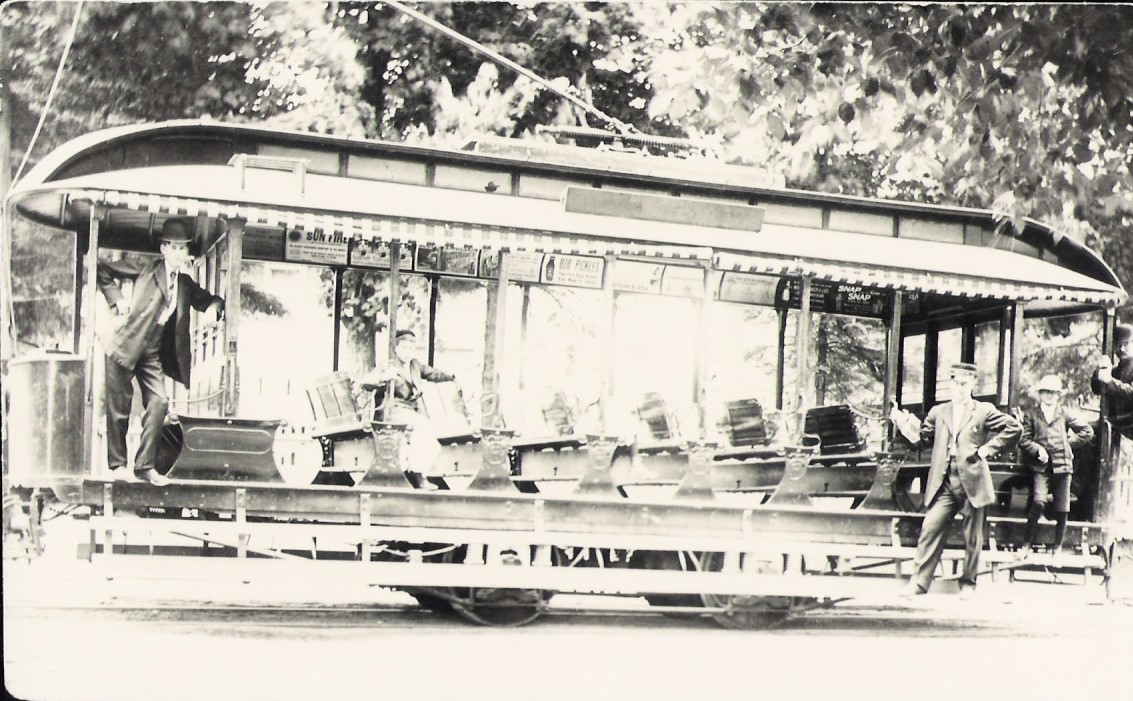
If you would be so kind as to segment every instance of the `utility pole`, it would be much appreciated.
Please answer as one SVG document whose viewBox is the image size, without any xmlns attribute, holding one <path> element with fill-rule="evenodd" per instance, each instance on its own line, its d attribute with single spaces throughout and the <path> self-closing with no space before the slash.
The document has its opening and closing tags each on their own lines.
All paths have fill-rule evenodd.
<svg viewBox="0 0 1133 701">
<path fill-rule="evenodd" d="M 10 275 L 11 253 L 11 233 L 8 229 L 8 221 L 6 207 L 6 199 L 10 188 L 11 170 L 10 148 L 12 121 L 12 107 L 8 50 L 5 40 L 3 24 L 0 24 L 0 365 L 4 364 L 14 351 L 11 345 L 12 340 L 10 315 L 12 290 Z"/>
</svg>

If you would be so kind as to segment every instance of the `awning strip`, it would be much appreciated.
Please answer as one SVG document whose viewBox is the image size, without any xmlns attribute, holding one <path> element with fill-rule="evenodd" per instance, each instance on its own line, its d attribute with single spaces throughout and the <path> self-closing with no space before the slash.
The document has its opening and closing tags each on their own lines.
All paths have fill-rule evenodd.
<svg viewBox="0 0 1133 701">
<path fill-rule="evenodd" d="M 804 275 L 835 282 L 906 291 L 918 290 L 932 293 L 958 295 L 975 298 L 994 298 L 1026 301 L 1051 300 L 1089 304 L 1122 305 L 1128 296 L 1116 287 L 1109 291 L 1077 289 L 1058 285 L 1044 285 L 1040 282 L 1024 283 L 978 277 L 862 266 L 853 264 L 837 265 L 796 258 L 789 259 L 747 254 L 717 253 L 714 257 L 714 266 L 719 270 L 762 274 L 795 276 Z"/>
<path fill-rule="evenodd" d="M 182 216 L 206 216 L 245 219 L 249 225 L 344 233 L 357 239 L 378 242 L 396 240 L 441 247 L 473 249 L 491 248 L 549 253 L 602 256 L 607 255 L 626 255 L 711 262 L 713 251 L 709 247 L 667 245 L 632 241 L 599 239 L 592 237 L 572 236 L 535 229 L 518 229 L 449 222 L 387 217 L 362 217 L 338 213 L 264 208 L 232 203 L 178 198 L 117 191 L 88 191 L 74 194 L 72 200 L 86 199 L 112 207 L 121 207 L 144 212 Z"/>
<path fill-rule="evenodd" d="M 89 190 L 74 193 L 72 199 L 85 199 L 107 205 L 158 214 L 242 218 L 252 225 L 343 233 L 361 240 L 384 242 L 396 240 L 450 248 L 522 250 L 536 252 L 583 255 L 616 255 L 711 261 L 718 270 L 777 275 L 808 275 L 820 279 L 864 286 L 998 299 L 1051 300 L 1085 304 L 1122 305 L 1128 297 L 1120 288 L 1086 289 L 1057 284 L 1045 284 L 1040 280 L 1021 282 L 985 277 L 864 265 L 859 263 L 825 263 L 799 257 L 780 257 L 750 253 L 715 252 L 709 247 L 662 244 L 571 235 L 532 228 L 497 227 L 492 225 L 376 216 L 362 216 L 333 212 L 256 207 L 238 203 L 170 197 L 132 192 Z"/>
</svg>

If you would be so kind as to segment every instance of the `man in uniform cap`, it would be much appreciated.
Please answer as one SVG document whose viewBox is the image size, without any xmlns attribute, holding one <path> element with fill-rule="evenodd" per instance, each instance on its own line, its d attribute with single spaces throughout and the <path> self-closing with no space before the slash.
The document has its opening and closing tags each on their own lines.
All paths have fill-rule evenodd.
<svg viewBox="0 0 1133 701">
<path fill-rule="evenodd" d="M 1097 369 L 1091 378 L 1091 390 L 1106 399 L 1106 411 L 1105 418 L 1113 433 L 1109 445 L 1109 466 L 1119 465 L 1122 449 L 1120 437 L 1133 439 L 1133 327 L 1119 323 L 1114 329 L 1114 347 L 1117 358 L 1116 365 L 1109 356 L 1104 355 L 1099 358 Z"/>
<path fill-rule="evenodd" d="M 168 405 L 164 384 L 165 375 L 188 387 L 190 381 L 189 308 L 204 311 L 211 308 L 219 321 L 223 313 L 224 300 L 200 287 L 184 270 L 189 260 L 192 237 L 191 220 L 171 218 L 165 221 L 159 235 L 161 257 L 155 260 L 124 259 L 117 261 L 100 261 L 97 270 L 98 284 L 115 317 L 115 332 L 105 345 L 106 356 L 105 371 L 108 467 L 113 471 L 126 465 L 126 436 L 134 390 L 132 382 L 136 379 L 140 388 L 144 411 L 140 444 L 134 462 L 135 476 L 158 486 L 169 481 L 154 469 L 155 457 Z M 132 297 L 127 302 L 120 285 L 121 280 L 133 280 Z"/>
<path fill-rule="evenodd" d="M 1045 375 L 1034 388 L 1039 400 L 1039 407 L 1023 412 L 1021 416 L 1022 434 L 1018 446 L 1024 462 L 1031 470 L 1031 491 L 1028 518 L 1020 553 L 1025 557 L 1029 555 L 1034 540 L 1038 521 L 1048 503 L 1052 504 L 1055 512 L 1056 529 L 1052 551 L 1059 553 L 1063 544 L 1070 505 L 1070 488 L 1073 469 L 1073 450 L 1090 442 L 1094 434 L 1092 427 L 1065 409 L 1060 401 L 1064 390 L 1061 379 L 1055 375 Z"/>
<path fill-rule="evenodd" d="M 990 457 L 1014 446 L 1022 429 L 1015 419 L 997 409 L 993 404 L 974 400 L 972 395 L 976 385 L 977 367 L 970 363 L 956 363 L 951 366 L 952 400 L 931 408 L 923 423 L 909 412 L 894 407 L 889 418 L 915 448 L 932 446 L 931 465 L 925 485 L 925 501 L 927 508 L 917 546 L 913 575 L 908 584 L 908 594 L 926 594 L 944 549 L 947 531 L 957 512 L 964 516 L 965 563 L 960 582 L 961 591 L 975 587 L 979 569 L 979 557 L 982 550 L 987 507 L 996 500 L 988 463 Z"/>
</svg>

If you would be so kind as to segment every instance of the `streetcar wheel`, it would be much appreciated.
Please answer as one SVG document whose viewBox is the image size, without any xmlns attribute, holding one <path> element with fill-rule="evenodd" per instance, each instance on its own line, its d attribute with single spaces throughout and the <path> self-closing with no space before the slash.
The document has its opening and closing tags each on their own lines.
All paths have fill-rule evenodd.
<svg viewBox="0 0 1133 701">
<path fill-rule="evenodd" d="M 705 594 L 701 597 L 705 606 L 725 609 L 724 612 L 710 614 L 714 621 L 724 628 L 740 630 L 755 630 L 772 628 L 782 624 L 790 617 L 792 606 L 792 598 L 773 596 L 738 596 Z"/>
<path fill-rule="evenodd" d="M 455 615 L 455 610 L 450 600 L 444 596 L 433 593 L 426 589 L 407 589 L 406 592 L 416 600 L 419 606 L 439 615 L 450 616 Z"/>
<path fill-rule="evenodd" d="M 700 597 L 705 607 L 725 610 L 710 615 L 722 627 L 730 629 L 755 630 L 772 628 L 784 624 L 794 611 L 805 608 L 815 600 L 803 597 L 702 594 Z M 723 555 L 719 553 L 704 553 L 700 559 L 701 568 L 705 571 L 719 571 L 723 564 Z"/>
<path fill-rule="evenodd" d="M 635 560 L 634 566 L 643 569 L 671 571 L 678 571 L 688 568 L 682 565 L 683 554 L 673 551 L 639 551 L 634 554 Z M 650 593 L 643 596 L 651 606 L 666 607 L 685 607 L 692 608 L 704 606 L 700 596 L 695 594 L 666 594 Z M 675 618 L 698 618 L 701 614 L 693 612 L 678 612 L 669 611 L 661 612 L 663 616 Z"/>
<path fill-rule="evenodd" d="M 500 627 L 516 627 L 531 623 L 542 615 L 548 602 L 553 595 L 554 591 L 502 588 L 480 588 L 450 587 L 434 589 L 445 606 L 461 617 L 480 625 Z M 443 562 L 463 562 L 467 548 L 460 547 L 440 555 Z M 411 592 L 416 598 L 417 592 Z"/>
<path fill-rule="evenodd" d="M 458 599 L 451 604 L 454 611 L 462 617 L 480 625 L 499 627 L 515 627 L 525 625 L 532 622 L 541 616 L 552 593 L 535 590 L 485 588 L 457 590 Z"/>
</svg>

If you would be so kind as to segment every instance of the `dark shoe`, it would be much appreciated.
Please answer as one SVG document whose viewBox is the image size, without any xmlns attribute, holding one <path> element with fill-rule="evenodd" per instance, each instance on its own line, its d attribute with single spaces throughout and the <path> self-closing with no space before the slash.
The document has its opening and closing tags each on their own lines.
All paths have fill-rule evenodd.
<svg viewBox="0 0 1133 701">
<path fill-rule="evenodd" d="M 156 471 L 154 468 L 147 469 L 135 472 L 135 477 L 141 481 L 149 483 L 156 486 L 163 486 L 169 484 L 170 480 Z"/>
<path fill-rule="evenodd" d="M 910 580 L 902 589 L 902 596 L 921 596 L 927 594 L 927 590 L 915 582 Z"/>
<path fill-rule="evenodd" d="M 110 465 L 108 469 L 112 472 L 123 468 L 126 466 L 125 465 L 118 465 Z"/>
<path fill-rule="evenodd" d="M 976 595 L 976 583 L 960 580 L 959 585 L 959 596 L 963 599 L 967 599 Z"/>
</svg>

